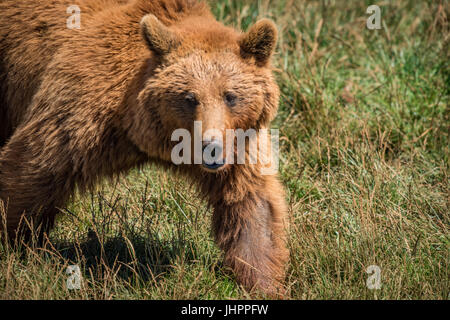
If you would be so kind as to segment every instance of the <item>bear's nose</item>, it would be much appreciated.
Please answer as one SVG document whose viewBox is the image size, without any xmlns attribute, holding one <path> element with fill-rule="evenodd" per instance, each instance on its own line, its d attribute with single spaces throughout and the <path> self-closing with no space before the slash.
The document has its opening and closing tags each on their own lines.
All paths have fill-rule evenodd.
<svg viewBox="0 0 450 320">
<path fill-rule="evenodd" d="M 208 169 L 213 170 L 218 169 L 224 165 L 223 152 L 223 145 L 221 141 L 217 140 L 213 140 L 211 141 L 203 141 L 203 166 Z"/>
</svg>

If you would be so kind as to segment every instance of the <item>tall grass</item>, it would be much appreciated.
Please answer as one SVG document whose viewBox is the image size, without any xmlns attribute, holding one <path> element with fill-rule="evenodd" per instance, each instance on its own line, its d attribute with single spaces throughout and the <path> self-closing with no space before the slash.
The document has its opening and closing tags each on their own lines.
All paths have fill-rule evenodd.
<svg viewBox="0 0 450 320">
<path fill-rule="evenodd" d="M 273 126 L 281 130 L 281 177 L 287 189 L 291 225 L 288 242 L 291 254 L 286 283 L 290 289 L 289 299 L 449 299 L 449 273 L 449 90 L 450 86 L 448 4 L 444 1 L 380 1 L 382 30 L 366 29 L 368 1 L 301 1 L 297 0 L 255 1 L 219 0 L 211 4 L 216 17 L 227 24 L 246 29 L 260 17 L 269 17 L 275 21 L 280 31 L 279 45 L 274 61 L 282 94 L 280 110 Z M 221 252 L 216 248 L 210 235 L 210 213 L 197 198 L 189 182 L 154 166 L 147 166 L 141 171 L 135 170 L 113 182 L 105 182 L 92 194 L 82 197 L 78 196 L 65 208 L 51 237 L 51 244 L 44 248 L 25 247 L 20 250 L 0 246 L 0 299 L 197 299 L 248 298 L 248 294 L 236 285 L 232 275 L 221 265 Z M 66 268 L 74 264 L 81 266 L 83 280 L 80 290 L 68 290 Z M 381 271 L 381 288 L 373 291 L 366 286 L 369 265 L 379 266 Z"/>
</svg>

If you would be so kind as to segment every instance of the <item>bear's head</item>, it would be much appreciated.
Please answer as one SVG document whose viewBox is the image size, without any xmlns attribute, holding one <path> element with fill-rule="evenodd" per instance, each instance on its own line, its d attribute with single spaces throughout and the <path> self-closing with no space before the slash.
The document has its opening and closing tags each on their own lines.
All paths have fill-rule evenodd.
<svg viewBox="0 0 450 320">
<path fill-rule="evenodd" d="M 213 158 L 202 162 L 202 166 L 205 170 L 214 172 L 226 168 L 231 151 L 226 147 L 227 131 L 239 129 L 246 131 L 250 129 L 258 130 L 266 128 L 277 112 L 279 96 L 279 89 L 273 77 L 270 61 L 276 45 L 277 37 L 277 30 L 273 22 L 266 19 L 260 20 L 245 33 L 240 33 L 217 22 L 209 17 L 189 17 L 171 25 L 165 25 L 153 15 L 146 15 L 141 22 L 141 32 L 156 67 L 146 80 L 138 96 L 138 103 L 141 110 L 137 112 L 135 121 L 143 124 L 136 127 L 139 132 L 135 136 L 134 142 L 143 150 L 152 156 L 157 144 L 160 149 L 157 156 L 169 161 L 175 144 L 172 134 L 180 129 L 191 134 L 192 163 L 198 163 L 195 159 L 195 142 L 202 152 L 208 149 Z M 141 133 L 146 124 L 153 129 L 148 131 L 155 135 L 154 129 L 157 128 L 156 136 L 151 137 Z"/>
</svg>

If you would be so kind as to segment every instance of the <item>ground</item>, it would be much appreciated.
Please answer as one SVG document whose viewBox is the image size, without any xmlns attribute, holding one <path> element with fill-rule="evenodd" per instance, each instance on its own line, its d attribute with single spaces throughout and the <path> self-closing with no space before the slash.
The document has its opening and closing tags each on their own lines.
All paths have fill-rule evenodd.
<svg viewBox="0 0 450 320">
<path fill-rule="evenodd" d="M 380 2 L 382 30 L 366 29 L 367 7 L 373 2 L 351 1 L 320 1 L 304 3 L 296 0 L 266 1 L 219 0 L 211 5 L 219 20 L 245 30 L 260 17 L 273 18 L 280 30 L 280 40 L 274 62 L 282 96 L 279 113 L 272 126 L 280 130 L 280 173 L 287 190 L 291 225 L 288 244 L 291 254 L 286 283 L 290 290 L 289 299 L 449 299 L 449 225 L 449 95 L 450 91 L 448 3 L 404 1 Z M 0 299 L 200 299 L 249 298 L 248 294 L 236 285 L 231 274 L 221 266 L 221 254 L 210 235 L 210 212 L 196 196 L 188 181 L 155 166 L 148 166 L 113 181 L 104 181 L 93 194 L 76 198 L 65 208 L 51 236 L 52 248 L 41 250 L 31 248 L 15 249 L 0 246 Z M 67 266 L 77 264 L 82 272 L 81 289 L 72 291 L 67 288 Z M 368 289 L 366 269 L 372 265 L 380 267 L 380 289 Z"/>
</svg>

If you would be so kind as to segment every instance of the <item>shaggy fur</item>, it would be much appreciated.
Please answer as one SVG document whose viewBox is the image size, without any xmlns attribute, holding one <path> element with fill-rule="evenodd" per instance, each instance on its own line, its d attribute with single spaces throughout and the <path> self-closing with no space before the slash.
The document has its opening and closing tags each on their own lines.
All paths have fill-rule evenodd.
<svg viewBox="0 0 450 320">
<path fill-rule="evenodd" d="M 7 0 L 0 3 L 0 199 L 7 204 L 6 227 L 9 237 L 25 234 L 30 230 L 18 227 L 24 217 L 41 226 L 41 232 L 49 232 L 59 208 L 64 205 L 75 189 L 88 190 L 102 177 L 115 175 L 149 161 L 164 163 L 171 167 L 171 151 L 176 142 L 171 142 L 171 133 L 178 128 L 192 130 L 195 119 L 203 122 L 203 131 L 213 128 L 223 131 L 230 128 L 266 128 L 277 112 L 279 92 L 271 73 L 270 58 L 275 46 L 277 34 L 274 23 L 262 19 L 244 34 L 222 25 L 215 20 L 206 4 L 192 0 L 82 0 L 74 1 L 56 0 L 30 1 Z M 285 245 L 285 219 L 286 209 L 283 190 L 275 175 L 260 175 L 260 164 L 252 165 L 229 165 L 216 172 L 208 172 L 199 165 L 182 165 L 177 168 L 198 183 L 200 192 L 213 209 L 213 229 L 217 243 L 225 251 L 225 264 L 233 269 L 239 282 L 249 289 L 259 289 L 270 294 L 279 292 L 288 255 Z M 81 9 L 81 30 L 66 29 L 66 7 L 77 2 Z M 223 95 L 231 91 L 237 98 L 234 107 L 227 105 Z M 185 101 L 186 93 L 194 94 L 198 102 L 194 108 Z"/>
</svg>

